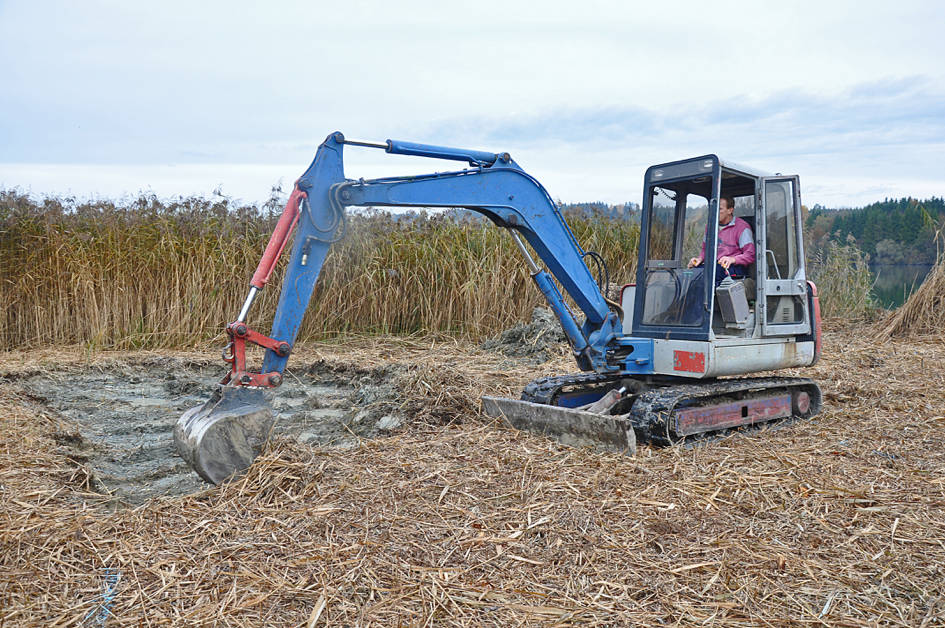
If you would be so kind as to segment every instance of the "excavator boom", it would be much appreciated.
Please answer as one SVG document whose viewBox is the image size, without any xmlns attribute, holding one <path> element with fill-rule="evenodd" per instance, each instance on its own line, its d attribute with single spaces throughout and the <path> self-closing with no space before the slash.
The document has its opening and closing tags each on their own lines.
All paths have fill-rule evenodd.
<svg viewBox="0 0 945 628">
<path fill-rule="evenodd" d="M 250 285 L 250 292 L 236 320 L 227 326 L 229 341 L 223 358 L 232 365 L 219 390 L 208 402 L 185 413 L 174 432 L 178 452 L 207 480 L 216 483 L 248 465 L 265 440 L 274 418 L 268 399 L 245 389 L 278 387 L 329 248 L 344 236 L 346 206 L 465 208 L 480 213 L 513 234 L 536 283 L 560 321 L 570 343 L 579 368 L 605 373 L 620 370 L 608 357 L 623 327 L 619 316 L 608 303 L 583 259 L 585 254 L 551 198 L 539 182 L 522 170 L 508 155 L 390 140 L 383 144 L 349 141 L 336 131 L 321 144 L 312 163 L 296 183 Z M 368 180 L 349 180 L 344 177 L 343 150 L 345 144 L 383 149 L 389 153 L 466 162 L 469 167 L 460 171 Z M 288 245 L 293 228 L 296 232 L 270 336 L 251 329 L 246 320 L 257 292 L 265 287 L 284 248 Z M 247 343 L 266 348 L 261 371 L 250 371 L 246 365 Z M 585 315 L 580 325 L 550 275 L 553 275 Z M 539 267 L 522 241 L 526 241 L 551 273 Z"/>
</svg>

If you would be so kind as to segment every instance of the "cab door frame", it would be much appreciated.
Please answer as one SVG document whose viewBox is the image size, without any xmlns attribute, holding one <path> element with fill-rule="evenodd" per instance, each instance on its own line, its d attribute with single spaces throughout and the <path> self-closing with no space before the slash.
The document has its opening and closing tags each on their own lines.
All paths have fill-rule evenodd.
<svg viewBox="0 0 945 628">
<path fill-rule="evenodd" d="M 803 242 L 799 177 L 795 175 L 777 175 L 759 177 L 758 202 L 759 210 L 756 217 L 760 233 L 760 249 L 756 254 L 757 283 L 759 293 L 756 305 L 757 316 L 762 321 L 762 336 L 792 336 L 809 334 L 811 330 L 810 312 L 808 306 L 806 272 Z M 768 197 L 775 184 L 791 183 L 791 207 L 785 208 L 793 217 L 792 241 L 785 242 L 788 257 L 794 257 L 795 270 L 790 273 L 790 259 L 787 268 L 782 268 L 770 246 L 769 203 L 775 212 L 777 200 Z M 778 312 L 769 311 L 775 307 L 785 308 L 786 304 L 793 305 L 795 314 L 800 307 L 801 313 L 788 322 L 777 322 Z"/>
</svg>

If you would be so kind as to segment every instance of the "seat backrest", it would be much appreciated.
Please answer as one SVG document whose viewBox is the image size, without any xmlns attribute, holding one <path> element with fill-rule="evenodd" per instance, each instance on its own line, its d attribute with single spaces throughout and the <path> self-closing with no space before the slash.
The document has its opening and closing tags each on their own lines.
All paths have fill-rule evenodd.
<svg viewBox="0 0 945 628">
<path fill-rule="evenodd" d="M 746 222 L 751 229 L 753 241 L 757 241 L 757 234 L 754 215 L 748 215 L 744 216 L 737 216 Z M 755 268 L 755 264 L 752 262 L 750 270 L 751 275 L 754 276 Z M 763 252 L 756 250 L 756 261 L 758 256 Z"/>
<path fill-rule="evenodd" d="M 748 269 L 748 277 L 749 281 L 746 281 L 746 293 L 749 301 L 754 303 L 756 295 L 755 292 L 756 263 L 751 263 Z M 753 241 L 757 242 L 757 234 L 755 222 L 755 215 L 751 215 L 737 216 L 748 224 L 751 229 Z M 758 250 L 756 245 L 756 259 L 764 252 Z"/>
<path fill-rule="evenodd" d="M 748 224 L 751 227 L 753 235 L 755 232 L 755 215 L 746 215 L 744 216 L 737 216 Z"/>
</svg>

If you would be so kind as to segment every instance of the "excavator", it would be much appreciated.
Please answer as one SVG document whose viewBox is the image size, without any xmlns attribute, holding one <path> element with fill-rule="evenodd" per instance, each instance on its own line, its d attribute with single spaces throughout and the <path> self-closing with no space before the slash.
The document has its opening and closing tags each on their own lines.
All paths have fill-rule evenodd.
<svg viewBox="0 0 945 628">
<path fill-rule="evenodd" d="M 245 470 L 260 452 L 275 422 L 271 401 L 280 383 L 328 249 L 346 234 L 346 207 L 464 208 L 482 215 L 511 235 L 537 287 L 560 322 L 580 372 L 531 381 L 518 399 L 483 397 L 483 412 L 516 428 L 543 433 L 563 443 L 634 453 L 638 441 L 660 446 L 789 418 L 809 418 L 820 412 L 822 395 L 815 381 L 798 377 L 751 376 L 761 372 L 814 365 L 821 352 L 820 312 L 816 288 L 805 276 L 799 177 L 770 175 L 707 155 L 652 166 L 645 171 L 636 277 L 613 300 L 606 296 L 610 275 L 599 253 L 583 250 L 548 191 L 507 154 L 390 140 L 374 142 L 352 140 L 335 131 L 319 147 L 312 163 L 297 181 L 252 278 L 248 294 L 235 320 L 225 327 L 229 341 L 222 355 L 230 369 L 207 402 L 183 413 L 174 429 L 177 452 L 208 482 L 219 483 Z M 720 202 L 734 198 L 735 215 L 748 223 L 756 254 L 744 279 L 718 278 L 712 264 L 690 267 L 689 260 L 702 250 L 705 260 L 716 260 Z M 353 180 L 344 176 L 344 146 L 383 150 L 390 154 L 463 162 L 461 169 L 430 174 Z M 246 321 L 255 298 L 269 281 L 280 255 L 291 240 L 291 251 L 270 335 L 252 329 Z M 252 345 L 266 349 L 260 371 L 247 367 L 247 348 Z"/>
</svg>

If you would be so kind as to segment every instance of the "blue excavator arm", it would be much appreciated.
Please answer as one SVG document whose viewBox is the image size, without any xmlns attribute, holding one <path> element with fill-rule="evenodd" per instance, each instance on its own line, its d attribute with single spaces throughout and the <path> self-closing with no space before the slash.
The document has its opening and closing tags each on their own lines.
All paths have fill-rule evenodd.
<svg viewBox="0 0 945 628">
<path fill-rule="evenodd" d="M 607 353 L 622 330 L 619 316 L 609 306 L 583 258 L 585 254 L 553 201 L 538 181 L 519 167 L 508 155 L 388 140 L 385 144 L 349 141 L 340 133 L 332 133 L 320 146 L 312 163 L 297 182 L 282 219 L 252 282 L 251 290 L 236 322 L 227 326 L 232 340 L 229 360 L 234 366 L 227 381 L 236 385 L 271 386 L 278 385 L 329 248 L 344 236 L 346 206 L 466 208 L 484 215 L 497 225 L 509 229 L 523 254 L 536 284 L 559 319 L 571 345 L 579 368 L 588 371 L 607 372 L 619 369 L 617 365 L 608 364 Z M 471 167 L 455 172 L 365 180 L 347 180 L 343 170 L 343 149 L 345 144 L 382 148 L 390 153 L 468 162 Z M 244 323 L 255 293 L 264 286 L 295 222 L 297 228 L 270 338 L 254 332 Z M 242 344 L 247 340 L 267 347 L 261 374 L 247 372 Z M 552 274 L 585 315 L 580 325 L 552 279 Z M 539 267 L 521 240 L 525 239 L 551 273 Z"/>
</svg>

